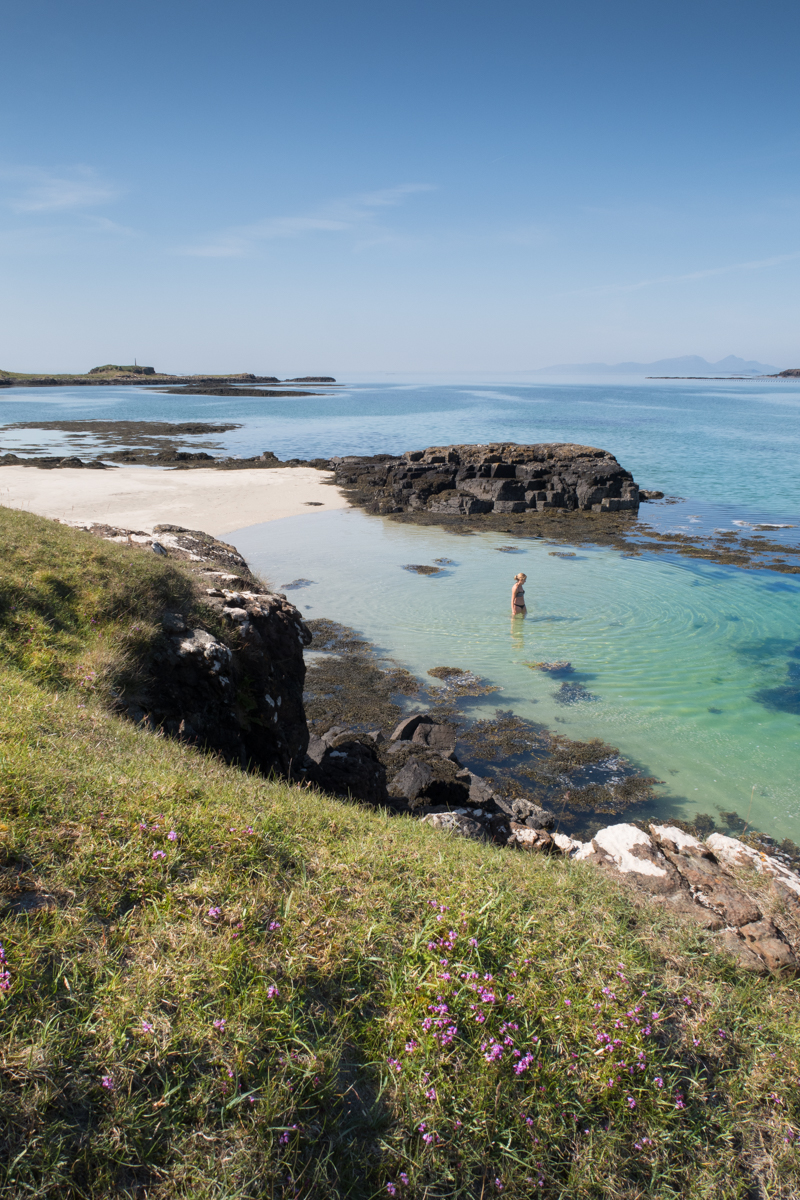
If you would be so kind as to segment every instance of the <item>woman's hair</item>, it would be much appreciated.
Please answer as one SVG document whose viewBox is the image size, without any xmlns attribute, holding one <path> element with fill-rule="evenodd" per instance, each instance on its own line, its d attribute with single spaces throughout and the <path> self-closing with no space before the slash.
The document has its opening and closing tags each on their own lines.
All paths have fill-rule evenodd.
<svg viewBox="0 0 800 1200">
<path fill-rule="evenodd" d="M 516 574 L 514 578 L 518 581 L 519 580 L 526 579 L 527 577 L 525 573 L 520 572 Z"/>
</svg>

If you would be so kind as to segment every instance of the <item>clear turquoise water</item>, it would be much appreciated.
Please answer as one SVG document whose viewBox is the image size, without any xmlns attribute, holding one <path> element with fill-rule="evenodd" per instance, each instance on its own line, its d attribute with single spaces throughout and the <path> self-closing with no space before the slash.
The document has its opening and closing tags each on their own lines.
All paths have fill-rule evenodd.
<svg viewBox="0 0 800 1200">
<path fill-rule="evenodd" d="M 315 583 L 288 593 L 310 616 L 328 616 L 356 627 L 420 675 L 436 664 L 471 668 L 502 688 L 474 711 L 508 708 L 574 738 L 601 736 L 662 781 L 663 811 L 686 815 L 732 808 L 772 835 L 800 840 L 800 684 L 799 577 L 734 569 L 662 556 L 627 558 L 612 550 L 579 550 L 573 559 L 552 558 L 549 546 L 527 541 L 515 556 L 497 552 L 507 535 L 460 537 L 350 512 L 302 516 L 239 531 L 229 537 L 278 588 L 301 576 Z M 574 441 L 607 447 L 646 485 L 685 497 L 683 505 L 643 507 L 642 516 L 664 529 L 742 528 L 733 521 L 778 521 L 798 526 L 778 536 L 795 542 L 800 534 L 800 384 L 796 383 L 603 383 L 357 385 L 330 396 L 286 399 L 187 397 L 143 393 L 140 389 L 20 389 L 0 392 L 4 421 L 70 419 L 238 420 L 243 426 L 217 439 L 228 452 L 245 456 L 268 448 L 285 458 L 401 450 L 456 441 Z M 568 658 L 594 700 L 563 708 L 552 697 L 558 684 L 523 662 Z M 65 436 L 0 430 L 0 448 L 76 448 Z M 508 609 L 512 575 L 526 570 L 531 617 L 513 634 Z M 445 555 L 456 562 L 440 577 L 421 577 L 402 570 L 404 563 L 429 562 Z"/>
<path fill-rule="evenodd" d="M 510 539 L 494 534 L 461 537 L 346 510 L 253 526 L 230 536 L 250 562 L 280 589 L 300 577 L 314 582 L 287 593 L 308 617 L 326 616 L 354 626 L 424 679 L 430 667 L 445 665 L 473 670 L 503 688 L 471 710 L 485 716 L 502 707 L 577 739 L 603 737 L 660 780 L 664 812 L 684 816 L 732 808 L 772 835 L 800 840 L 800 782 L 797 771 L 800 730 L 798 711 L 780 711 L 788 674 L 795 669 L 794 689 L 800 688 L 800 636 L 796 625 L 800 587 L 797 578 L 658 557 L 628 558 L 612 550 L 578 550 L 574 559 L 552 557 L 549 545 L 525 540 L 515 555 L 498 552 Z M 524 663 L 567 659 L 594 700 L 564 707 L 553 699 L 558 683 Z M 529 618 L 512 622 L 508 611 L 513 574 L 525 570 Z M 455 560 L 442 576 L 420 576 L 402 569 L 406 563 L 431 563 L 440 556 Z"/>
</svg>

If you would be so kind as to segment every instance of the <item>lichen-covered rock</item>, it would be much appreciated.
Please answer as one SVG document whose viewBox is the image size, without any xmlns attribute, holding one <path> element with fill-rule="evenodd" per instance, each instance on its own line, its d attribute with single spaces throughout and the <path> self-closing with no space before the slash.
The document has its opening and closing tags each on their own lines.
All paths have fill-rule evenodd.
<svg viewBox="0 0 800 1200">
<path fill-rule="evenodd" d="M 750 897 L 737 886 L 731 876 L 721 868 L 717 859 L 709 846 L 675 828 L 651 825 L 651 831 L 665 857 L 675 868 L 697 901 L 720 914 L 729 925 L 736 927 L 758 921 L 761 916 L 760 909 Z"/>
<path fill-rule="evenodd" d="M 555 822 L 555 814 L 549 810 L 524 797 L 506 798 L 492 791 L 491 796 L 498 807 L 509 816 L 532 829 L 552 829 Z"/>
<path fill-rule="evenodd" d="M 721 862 L 732 867 L 751 869 L 772 877 L 774 889 L 780 897 L 796 906 L 800 900 L 800 878 L 797 874 L 774 857 L 748 846 L 739 840 L 719 833 L 713 833 L 706 839 L 706 843 Z"/>
<path fill-rule="evenodd" d="M 796 970 L 798 964 L 795 955 L 772 921 L 768 919 L 762 919 L 750 924 L 740 926 L 739 931 L 751 951 L 763 959 L 770 971 L 777 973 Z"/>
<path fill-rule="evenodd" d="M 422 822 L 430 825 L 434 828 L 475 840 L 485 841 L 487 835 L 484 826 L 465 815 L 451 812 L 443 813 L 429 813 L 421 818 Z"/>
<path fill-rule="evenodd" d="M 510 827 L 511 832 L 506 844 L 530 851 L 535 850 L 551 853 L 558 850 L 558 846 L 548 831 L 542 828 L 532 828 L 511 820 Z"/>
</svg>

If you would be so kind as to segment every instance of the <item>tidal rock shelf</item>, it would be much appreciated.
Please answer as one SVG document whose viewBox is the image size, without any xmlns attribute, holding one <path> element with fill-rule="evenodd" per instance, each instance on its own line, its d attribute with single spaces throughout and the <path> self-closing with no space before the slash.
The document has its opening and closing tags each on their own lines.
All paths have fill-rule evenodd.
<svg viewBox="0 0 800 1200">
<path fill-rule="evenodd" d="M 399 458 L 389 456 L 332 458 L 337 484 L 355 496 L 370 511 L 389 514 L 425 511 L 435 514 L 469 516 L 493 513 L 506 515 L 555 510 L 604 513 L 621 512 L 636 513 L 640 501 L 639 488 L 628 471 L 608 452 L 594 447 L 559 443 L 526 445 L 495 443 L 483 445 L 452 445 L 407 452 Z"/>
<path fill-rule="evenodd" d="M 657 532 L 639 519 L 640 505 L 645 502 L 674 502 L 659 491 L 639 487 L 630 472 L 607 450 L 582 445 L 494 443 L 483 445 L 450 445 L 410 451 L 400 456 L 335 457 L 326 464 L 351 504 L 401 522 L 443 527 L 453 533 L 500 532 L 521 537 L 542 537 L 573 545 L 610 546 L 628 555 L 672 553 L 747 569 L 765 569 L 785 573 L 800 573 L 800 546 L 769 542 L 761 537 L 743 538 L 731 530 L 705 535 Z M 500 548 L 510 554 L 514 546 Z"/>
</svg>

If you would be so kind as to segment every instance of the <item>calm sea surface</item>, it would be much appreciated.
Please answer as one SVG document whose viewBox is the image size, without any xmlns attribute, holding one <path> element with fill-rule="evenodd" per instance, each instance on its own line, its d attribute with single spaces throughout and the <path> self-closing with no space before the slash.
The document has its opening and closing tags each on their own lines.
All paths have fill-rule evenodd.
<svg viewBox="0 0 800 1200">
<path fill-rule="evenodd" d="M 488 714 L 501 705 L 575 738 L 602 736 L 659 779 L 664 811 L 684 815 L 732 808 L 775 836 L 800 839 L 800 608 L 800 576 L 733 569 L 661 555 L 629 559 L 614 551 L 578 549 L 574 558 L 553 557 L 565 547 L 520 541 L 516 554 L 498 552 L 511 539 L 493 534 L 459 537 L 345 510 L 256 525 L 228 537 L 280 589 L 299 579 L 312 581 L 288 593 L 309 616 L 327 616 L 352 624 L 423 677 L 433 665 L 472 668 L 502 689 L 474 711 Z M 361 384 L 322 396 L 285 399 L 190 397 L 145 393 L 140 389 L 20 389 L 0 392 L 0 449 L 92 453 L 93 439 L 6 429 L 8 422 L 63 419 L 236 421 L 243 427 L 212 439 L 231 454 L 248 455 L 270 449 L 283 458 L 395 452 L 448 442 L 571 441 L 607 448 L 630 470 L 641 485 L 684 498 L 681 504 L 643 506 L 641 516 L 662 529 L 748 529 L 736 522 L 795 524 L 775 537 L 800 541 L 800 384 L 781 382 L 605 382 L 599 383 Z M 525 662 L 570 659 L 590 699 L 564 707 L 554 699 L 557 684 Z M 531 616 L 518 633 L 507 615 L 512 575 L 525 569 Z M 429 563 L 442 556 L 454 561 L 440 577 L 421 577 L 401 569 L 406 563 Z"/>
</svg>

